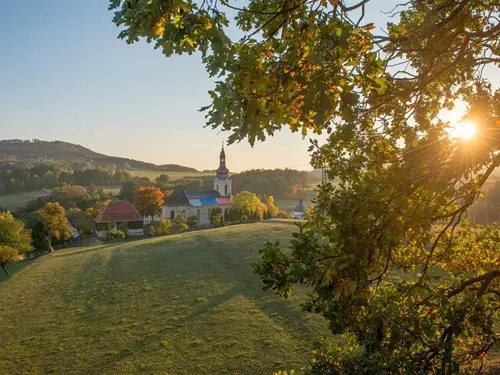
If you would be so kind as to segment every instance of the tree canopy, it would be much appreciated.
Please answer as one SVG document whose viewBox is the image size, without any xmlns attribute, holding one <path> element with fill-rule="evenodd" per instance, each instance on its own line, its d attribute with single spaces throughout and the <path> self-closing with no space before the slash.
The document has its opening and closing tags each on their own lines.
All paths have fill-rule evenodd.
<svg viewBox="0 0 500 375">
<path fill-rule="evenodd" d="M 123 29 L 119 36 L 131 44 L 144 37 L 167 55 L 199 52 L 209 74 L 218 77 L 206 108 L 207 126 L 231 132 L 229 143 L 246 139 L 252 144 L 286 127 L 305 136 L 309 133 L 328 133 L 326 142 L 311 141 L 312 164 L 315 169 L 326 168 L 326 181 L 319 188 L 318 202 L 286 251 L 274 242 L 262 249 L 262 261 L 254 265 L 265 286 L 284 296 L 290 296 L 294 284 L 307 284 L 312 290 L 304 308 L 328 318 L 332 332 L 344 335 L 344 340 L 321 345 L 310 374 L 331 374 L 470 373 L 483 367 L 488 349 L 495 343 L 500 297 L 500 232 L 497 225 L 471 227 L 465 219 L 472 204 L 482 196 L 481 189 L 500 162 L 500 92 L 489 83 L 485 71 L 498 75 L 500 59 L 499 1 L 457 0 L 409 1 L 394 8 L 386 26 L 366 22 L 366 8 L 376 2 L 365 0 L 349 3 L 342 0 L 250 0 L 242 7 L 231 1 L 133 1 L 111 0 L 115 23 Z M 442 112 L 452 110 L 461 101 L 467 107 L 462 121 L 473 121 L 478 131 L 471 139 L 450 136 L 450 124 L 442 120 Z M 231 15 L 242 36 L 232 41 L 228 30 Z"/>
<path fill-rule="evenodd" d="M 5 212 L 0 212 L 0 265 L 7 274 L 8 274 L 6 267 L 7 263 L 12 262 L 17 262 L 19 255 L 29 251 L 33 249 L 31 235 L 31 231 L 25 228 L 24 223 L 20 220 L 16 220 L 9 211 Z"/>
<path fill-rule="evenodd" d="M 134 202 L 135 206 L 139 212 L 143 215 L 148 216 L 152 216 L 157 215 L 161 213 L 161 208 L 163 204 L 165 195 L 159 188 L 146 186 L 140 186 L 137 190 L 134 196 Z"/>
<path fill-rule="evenodd" d="M 65 215 L 65 209 L 57 202 L 49 202 L 35 213 L 40 217 L 44 229 L 46 233 L 47 245 L 49 250 L 53 253 L 52 242 L 52 238 L 61 239 L 67 239 L 71 238 L 72 230 Z"/>
</svg>

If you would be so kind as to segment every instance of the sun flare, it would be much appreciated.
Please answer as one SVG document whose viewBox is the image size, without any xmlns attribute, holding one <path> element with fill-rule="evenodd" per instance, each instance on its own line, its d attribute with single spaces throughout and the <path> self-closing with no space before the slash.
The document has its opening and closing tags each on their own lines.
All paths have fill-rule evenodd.
<svg viewBox="0 0 500 375">
<path fill-rule="evenodd" d="M 453 138 L 467 139 L 471 139 L 476 133 L 477 129 L 475 124 L 471 122 L 462 122 L 450 128 L 450 136 Z"/>
</svg>

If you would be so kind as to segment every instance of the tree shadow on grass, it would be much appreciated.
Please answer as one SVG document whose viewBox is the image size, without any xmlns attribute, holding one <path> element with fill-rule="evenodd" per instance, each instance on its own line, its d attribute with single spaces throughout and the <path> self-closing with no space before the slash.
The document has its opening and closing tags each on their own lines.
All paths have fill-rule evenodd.
<svg viewBox="0 0 500 375">
<path fill-rule="evenodd" d="M 7 271 L 8 271 L 10 275 L 5 274 L 5 273 L 1 268 L 0 271 L 0 282 L 8 280 L 16 273 L 23 269 L 25 267 L 35 262 L 36 259 L 30 259 L 28 260 L 24 260 L 14 263 L 9 263 L 6 265 Z"/>
</svg>

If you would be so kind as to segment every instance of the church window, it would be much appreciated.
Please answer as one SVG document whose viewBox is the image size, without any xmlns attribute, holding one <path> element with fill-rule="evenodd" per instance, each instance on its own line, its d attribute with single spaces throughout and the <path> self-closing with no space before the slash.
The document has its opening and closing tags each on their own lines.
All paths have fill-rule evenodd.
<svg viewBox="0 0 500 375">
<path fill-rule="evenodd" d="M 228 187 L 226 183 L 225 188 L 225 195 L 228 195 Z"/>
<path fill-rule="evenodd" d="M 172 210 L 170 212 L 170 220 L 174 220 L 175 218 L 175 212 L 176 211 Z"/>
</svg>

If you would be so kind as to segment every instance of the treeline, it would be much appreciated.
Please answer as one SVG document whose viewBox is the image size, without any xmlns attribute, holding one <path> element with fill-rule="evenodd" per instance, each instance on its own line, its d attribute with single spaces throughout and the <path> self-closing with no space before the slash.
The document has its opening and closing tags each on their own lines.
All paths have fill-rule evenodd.
<svg viewBox="0 0 500 375">
<path fill-rule="evenodd" d="M 257 169 L 243 172 L 232 175 L 233 194 L 246 190 L 251 191 L 260 196 L 274 196 L 278 198 L 293 197 L 300 191 L 307 188 L 312 182 L 311 176 L 311 172 L 305 171 L 301 171 L 290 169 L 275 169 L 271 170 Z"/>
<path fill-rule="evenodd" d="M 66 184 L 87 186 L 91 184 L 99 185 L 112 184 L 121 184 L 136 178 L 126 171 L 110 171 L 102 169 L 90 169 L 72 172 L 63 170 L 53 165 L 41 164 L 27 170 L 0 170 L 0 195 L 28 191 L 38 190 L 43 188 L 50 189 Z"/>
<path fill-rule="evenodd" d="M 151 163 L 128 158 L 110 156 L 98 153 L 91 150 L 80 145 L 61 141 L 23 140 L 15 139 L 13 140 L 0 140 L 0 169 L 29 169 L 38 164 L 53 164 L 68 170 L 104 169 L 113 171 L 119 169 L 137 169 L 167 171 L 198 172 L 196 169 L 175 164 L 168 164 L 158 165 Z"/>
</svg>

